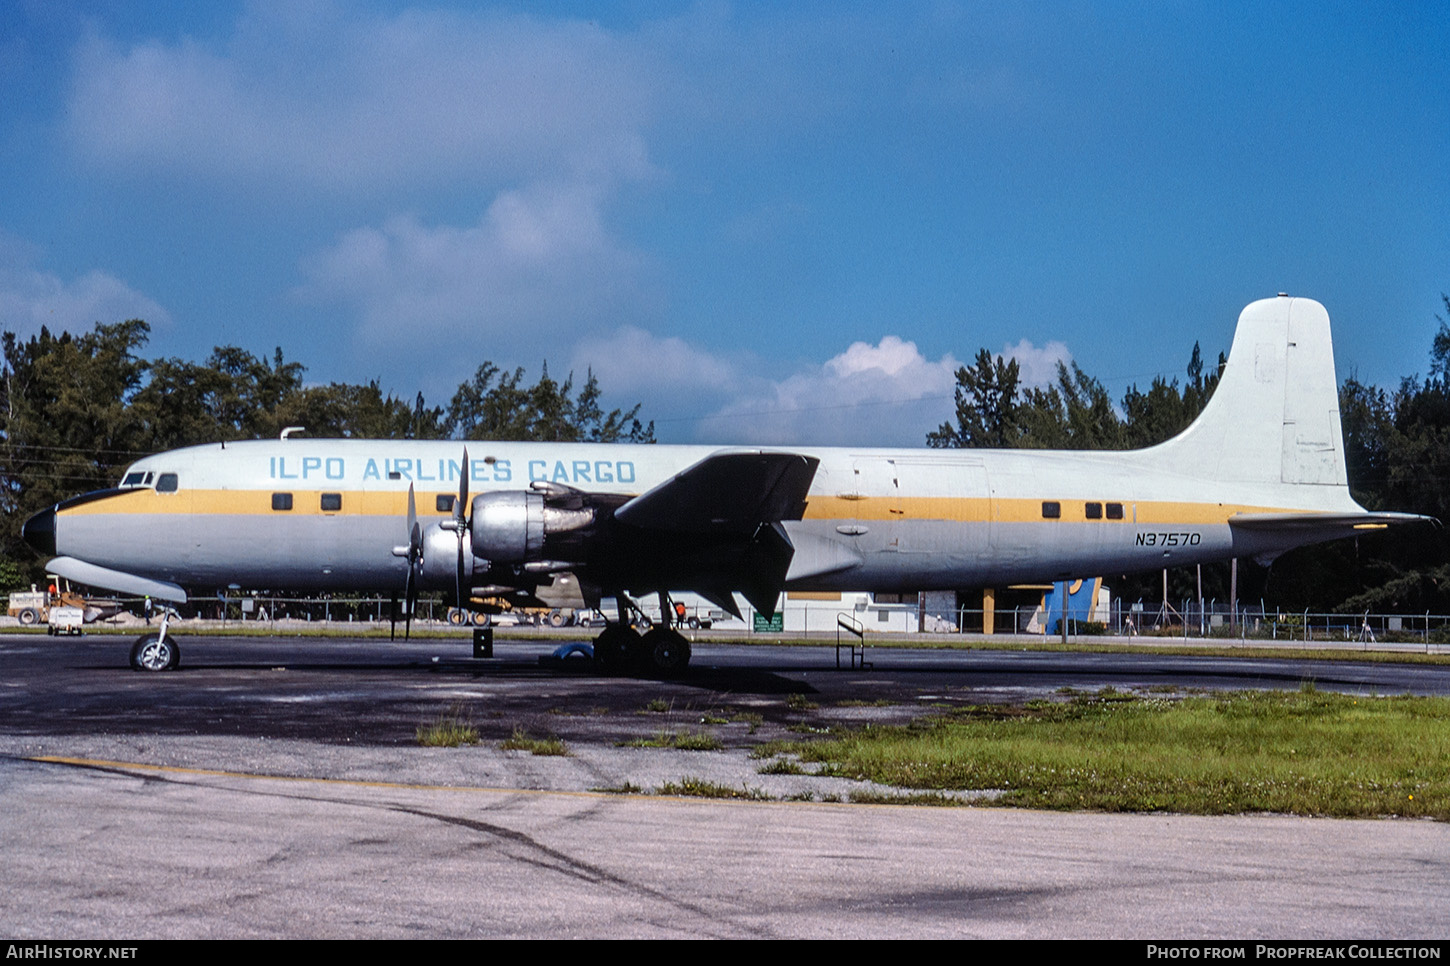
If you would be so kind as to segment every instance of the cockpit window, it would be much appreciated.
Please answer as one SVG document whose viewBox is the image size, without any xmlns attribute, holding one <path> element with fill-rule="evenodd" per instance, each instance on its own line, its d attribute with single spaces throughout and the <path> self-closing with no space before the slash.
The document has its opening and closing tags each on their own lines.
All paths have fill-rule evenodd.
<svg viewBox="0 0 1450 966">
<path fill-rule="evenodd" d="M 124 478 L 121 485 L 123 487 L 130 487 L 143 485 L 145 473 L 139 472 L 129 472 Z"/>
<path fill-rule="evenodd" d="M 176 492 L 178 488 L 178 478 L 176 473 L 161 473 L 157 479 L 156 486 L 156 490 L 163 493 Z"/>
</svg>

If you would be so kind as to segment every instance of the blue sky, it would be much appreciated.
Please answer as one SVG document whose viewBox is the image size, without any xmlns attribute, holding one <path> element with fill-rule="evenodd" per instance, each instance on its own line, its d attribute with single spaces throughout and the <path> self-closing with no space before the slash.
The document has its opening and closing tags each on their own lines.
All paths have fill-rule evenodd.
<svg viewBox="0 0 1450 966">
<path fill-rule="evenodd" d="M 1450 5 L 1424 4 L 1019 3 L 791 4 L 138 3 L 6 0 L 0 25 L 0 326 L 24 334 L 142 316 L 154 325 L 150 353 L 199 359 L 224 342 L 266 355 L 278 344 L 318 382 L 378 380 L 387 391 L 440 403 L 484 360 L 560 375 L 593 367 L 613 406 L 642 401 L 663 442 L 913 444 L 952 413 L 952 370 L 982 347 L 1018 356 L 1030 380 L 1047 380 L 1057 359 L 1074 359 L 1119 397 L 1128 384 L 1182 373 L 1195 339 L 1210 359 L 1227 347 L 1240 309 L 1279 290 L 1322 300 L 1334 321 L 1339 372 L 1388 387 L 1422 371 L 1450 279 Z"/>
</svg>

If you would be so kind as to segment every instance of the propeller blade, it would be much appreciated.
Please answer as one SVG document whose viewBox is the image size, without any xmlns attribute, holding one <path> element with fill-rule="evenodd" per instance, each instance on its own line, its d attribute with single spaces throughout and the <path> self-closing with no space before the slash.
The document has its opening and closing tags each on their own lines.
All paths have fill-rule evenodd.
<svg viewBox="0 0 1450 966">
<path fill-rule="evenodd" d="M 405 558 L 407 566 L 404 591 L 405 621 L 405 640 L 410 639 L 411 617 L 416 604 L 417 590 L 417 576 L 422 560 L 422 546 L 421 529 L 417 517 L 415 488 L 411 482 L 408 491 L 406 524 L 408 531 L 408 541 L 406 545 L 393 548 L 393 555 Z M 393 605 L 391 619 L 390 640 L 395 640 L 398 597 L 394 594 L 392 600 Z"/>
<path fill-rule="evenodd" d="M 463 451 L 463 460 L 459 483 L 459 491 L 453 505 L 452 519 L 460 530 L 467 525 L 466 515 L 469 490 L 469 464 L 466 446 Z"/>
<path fill-rule="evenodd" d="M 411 482 L 408 491 L 407 514 L 407 523 L 410 540 L 409 545 L 410 550 L 409 555 L 410 562 L 421 551 L 421 540 L 416 508 L 414 487 Z"/>
<path fill-rule="evenodd" d="M 464 545 L 465 537 L 464 530 L 460 528 L 458 535 L 458 546 L 456 576 L 456 604 L 460 610 L 467 610 L 463 587 L 464 579 L 465 550 Z"/>
<path fill-rule="evenodd" d="M 462 466 L 459 483 L 459 492 L 453 506 L 453 517 L 458 543 L 456 571 L 456 605 L 461 610 L 467 610 L 463 587 L 464 581 L 465 547 L 469 522 L 467 518 L 467 505 L 469 490 L 470 467 L 467 448 L 463 450 Z"/>
<path fill-rule="evenodd" d="M 405 641 L 410 640 L 411 624 L 412 617 L 416 607 L 417 595 L 417 583 L 415 577 L 415 566 L 410 562 L 405 585 L 404 605 L 406 609 L 405 614 Z M 415 523 L 413 532 L 417 533 L 417 527 Z"/>
</svg>

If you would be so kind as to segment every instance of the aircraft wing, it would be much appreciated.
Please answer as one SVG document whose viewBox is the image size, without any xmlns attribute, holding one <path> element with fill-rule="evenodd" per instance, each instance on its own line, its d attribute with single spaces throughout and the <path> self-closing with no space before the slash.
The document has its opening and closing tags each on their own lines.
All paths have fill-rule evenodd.
<svg viewBox="0 0 1450 966">
<path fill-rule="evenodd" d="M 61 556 L 48 561 L 46 565 L 47 571 L 88 586 L 101 588 L 125 594 L 135 594 L 175 603 L 185 603 L 188 598 L 186 591 L 177 584 L 148 578 L 103 567 L 68 556 Z"/>
<path fill-rule="evenodd" d="M 612 520 L 636 537 L 623 543 L 613 565 L 623 584 L 645 587 L 692 589 L 739 616 L 731 592 L 738 591 L 760 612 L 773 614 L 795 551 L 780 521 L 801 519 L 819 460 L 801 454 L 747 450 L 724 450 L 699 461 L 672 478 L 616 508 Z"/>
<path fill-rule="evenodd" d="M 614 519 L 634 527 L 683 533 L 719 533 L 754 534 L 762 524 L 802 519 L 808 494 L 819 460 L 798 454 L 754 451 L 722 451 L 697 462 L 674 477 L 617 508 Z"/>
</svg>

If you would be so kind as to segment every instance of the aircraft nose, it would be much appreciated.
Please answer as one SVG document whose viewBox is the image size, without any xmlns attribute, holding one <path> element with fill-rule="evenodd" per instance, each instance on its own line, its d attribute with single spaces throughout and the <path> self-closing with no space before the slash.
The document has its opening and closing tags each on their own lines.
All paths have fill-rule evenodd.
<svg viewBox="0 0 1450 966">
<path fill-rule="evenodd" d="M 22 526 L 21 535 L 26 542 L 43 555 L 52 556 L 56 554 L 55 526 L 56 515 L 53 507 L 39 512 L 30 517 Z"/>
</svg>

